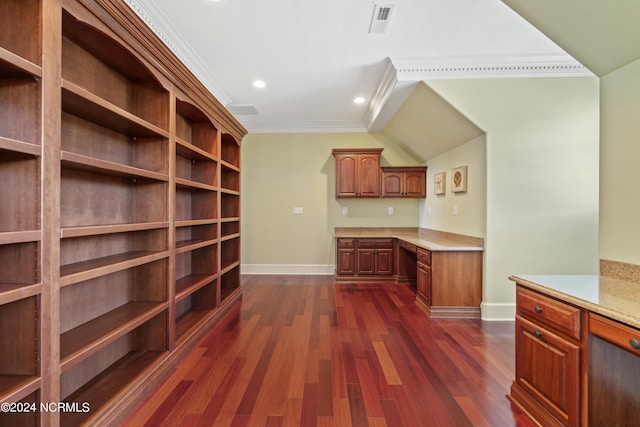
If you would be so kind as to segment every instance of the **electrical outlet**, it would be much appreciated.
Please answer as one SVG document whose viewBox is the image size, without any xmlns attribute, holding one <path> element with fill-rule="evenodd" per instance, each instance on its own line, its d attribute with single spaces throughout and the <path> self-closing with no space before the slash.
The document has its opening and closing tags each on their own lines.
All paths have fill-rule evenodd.
<svg viewBox="0 0 640 427">
<path fill-rule="evenodd" d="M 303 207 L 294 207 L 293 210 L 293 214 L 303 214 L 304 210 L 303 212 Z"/>
<path fill-rule="evenodd" d="M 348 215 L 348 207 L 344 206 L 346 207 L 342 207 L 342 214 L 344 215 Z"/>
<path fill-rule="evenodd" d="M 393 215 L 394 213 L 394 207 L 388 207 L 388 213 L 389 215 Z"/>
<path fill-rule="evenodd" d="M 456 216 L 458 215 L 458 207 L 459 206 L 455 205 L 453 207 L 453 215 Z"/>
</svg>

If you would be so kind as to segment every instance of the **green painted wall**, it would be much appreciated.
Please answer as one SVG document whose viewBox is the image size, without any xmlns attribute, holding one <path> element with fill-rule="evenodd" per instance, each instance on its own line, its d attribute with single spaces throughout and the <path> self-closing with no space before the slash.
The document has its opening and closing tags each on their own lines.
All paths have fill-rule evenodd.
<svg viewBox="0 0 640 427">
<path fill-rule="evenodd" d="M 335 246 L 333 234 L 334 227 L 379 226 L 383 225 L 418 227 L 419 200 L 386 199 L 362 200 L 347 199 L 335 200 L 335 160 L 331 153 L 332 148 L 382 147 L 382 165 L 418 165 L 416 161 L 382 134 L 354 133 L 318 133 L 314 134 L 250 134 L 245 137 L 241 146 L 242 155 L 241 238 L 243 272 L 311 272 L 332 273 L 335 262 Z M 304 214 L 293 214 L 293 207 L 303 207 Z M 389 206 L 394 206 L 394 215 L 387 214 Z M 349 214 L 343 216 L 342 207 L 348 207 Z"/>
<path fill-rule="evenodd" d="M 576 78 L 497 79 L 442 81 L 428 82 L 436 91 L 486 132 L 486 225 L 483 318 L 512 318 L 515 298 L 514 285 L 507 279 L 510 274 L 595 274 L 598 270 L 598 247 L 599 83 L 596 77 Z M 429 222 L 423 211 L 423 224 Z"/>
<path fill-rule="evenodd" d="M 635 264 L 640 264 L 640 192 L 638 188 L 640 178 L 640 59 L 601 78 L 601 134 L 600 228 L 600 258 Z"/>
</svg>

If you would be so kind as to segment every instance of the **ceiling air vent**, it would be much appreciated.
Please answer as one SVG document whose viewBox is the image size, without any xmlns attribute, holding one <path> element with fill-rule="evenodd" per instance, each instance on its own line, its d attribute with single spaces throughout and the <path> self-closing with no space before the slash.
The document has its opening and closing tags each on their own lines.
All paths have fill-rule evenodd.
<svg viewBox="0 0 640 427">
<path fill-rule="evenodd" d="M 376 34 L 383 34 L 387 31 L 394 5 L 374 5 L 374 10 L 369 30 L 369 33 Z"/>
<path fill-rule="evenodd" d="M 252 104 L 235 104 L 231 103 L 226 105 L 226 109 L 233 115 L 254 115 L 258 114 L 256 107 Z"/>
</svg>

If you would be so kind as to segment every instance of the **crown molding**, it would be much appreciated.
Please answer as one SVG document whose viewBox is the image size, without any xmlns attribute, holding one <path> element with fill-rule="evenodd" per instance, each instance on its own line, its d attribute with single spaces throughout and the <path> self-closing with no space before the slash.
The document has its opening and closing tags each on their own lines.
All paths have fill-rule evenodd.
<svg viewBox="0 0 640 427">
<path fill-rule="evenodd" d="M 369 131 L 362 121 L 320 120 L 257 120 L 239 117 L 241 118 L 237 118 L 246 129 L 251 133 L 363 133 Z"/>
<path fill-rule="evenodd" d="M 395 70 L 398 80 L 427 80 L 465 78 L 508 78 L 541 77 L 567 77 L 590 76 L 594 75 L 583 65 L 568 55 L 564 54 L 554 55 L 466 55 L 448 57 L 402 58 L 388 58 Z"/>
<path fill-rule="evenodd" d="M 231 97 L 229 96 L 208 67 L 184 39 L 164 13 L 152 2 L 140 0 L 125 0 L 126 3 L 146 24 L 182 62 L 203 84 L 214 96 L 221 104 L 226 105 L 231 102 Z"/>
<path fill-rule="evenodd" d="M 409 94 L 411 89 L 420 81 L 451 79 L 521 78 L 540 77 L 572 77 L 595 76 L 586 67 L 568 55 L 498 55 L 488 56 L 470 55 L 463 56 L 412 58 L 388 58 L 385 71 L 363 118 L 363 122 L 368 131 L 381 131 Z"/>
</svg>

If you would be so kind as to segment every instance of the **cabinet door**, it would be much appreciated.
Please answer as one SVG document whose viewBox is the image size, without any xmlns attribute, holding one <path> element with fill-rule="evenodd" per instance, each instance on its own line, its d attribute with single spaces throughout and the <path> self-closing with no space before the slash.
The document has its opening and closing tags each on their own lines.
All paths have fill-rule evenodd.
<svg viewBox="0 0 640 427">
<path fill-rule="evenodd" d="M 364 154 L 358 156 L 358 197 L 380 197 L 380 159 L 379 155 L 374 155 Z"/>
<path fill-rule="evenodd" d="M 382 193 L 383 197 L 402 197 L 404 189 L 403 186 L 403 174 L 399 172 L 383 172 L 382 177 Z"/>
<path fill-rule="evenodd" d="M 562 424 L 574 426 L 579 425 L 580 379 L 580 347 L 573 343 L 517 315 L 516 318 L 516 382 L 543 407 L 557 418 Z"/>
<path fill-rule="evenodd" d="M 376 251 L 375 258 L 376 263 L 375 268 L 375 275 L 393 275 L 393 249 L 380 249 Z"/>
<path fill-rule="evenodd" d="M 356 274 L 361 275 L 375 275 L 375 249 L 357 249 L 357 257 Z"/>
<path fill-rule="evenodd" d="M 337 275 L 354 275 L 356 270 L 355 265 L 355 249 L 338 249 L 337 270 Z"/>
<path fill-rule="evenodd" d="M 422 263 L 418 263 L 417 276 L 417 291 L 426 304 L 429 305 L 431 304 L 431 272 L 430 267 Z"/>
<path fill-rule="evenodd" d="M 422 198 L 426 197 L 426 176 L 425 172 L 406 172 L 404 175 L 404 196 L 407 197 Z"/>
<path fill-rule="evenodd" d="M 356 197 L 358 192 L 358 156 L 356 155 L 336 155 L 336 197 Z"/>
</svg>

